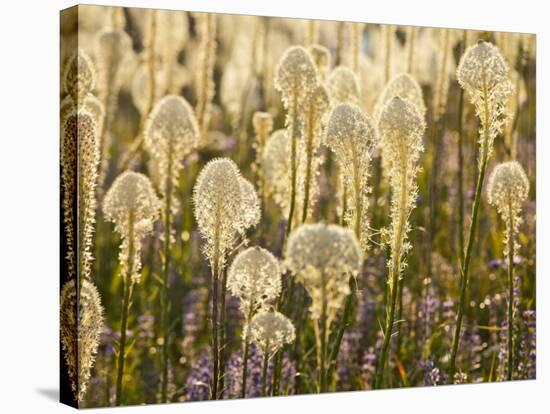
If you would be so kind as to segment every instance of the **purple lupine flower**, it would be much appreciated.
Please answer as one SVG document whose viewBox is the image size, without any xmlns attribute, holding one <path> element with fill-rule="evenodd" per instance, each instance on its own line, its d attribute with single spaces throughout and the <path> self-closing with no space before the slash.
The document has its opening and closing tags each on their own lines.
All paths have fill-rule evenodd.
<svg viewBox="0 0 550 414">
<path fill-rule="evenodd" d="M 418 316 L 419 320 L 422 331 L 420 338 L 424 341 L 431 337 L 436 317 L 437 311 L 440 305 L 439 299 L 435 296 L 434 291 L 432 287 L 429 287 L 426 294 L 422 299 L 419 307 Z"/>
<path fill-rule="evenodd" d="M 182 320 L 182 328 L 183 340 L 181 344 L 181 351 L 184 356 L 189 359 L 193 359 L 194 355 L 193 343 L 194 345 L 197 341 L 197 337 L 203 327 L 206 312 L 205 307 L 206 298 L 208 294 L 207 288 L 203 287 L 199 287 L 190 290 L 184 296 L 182 306 L 183 311 Z"/>
<path fill-rule="evenodd" d="M 361 344 L 361 333 L 357 331 L 354 330 L 350 331 L 346 331 L 343 336 L 337 360 L 336 372 L 338 376 L 338 380 L 341 390 L 351 390 L 351 379 L 359 372 L 357 372 L 359 364 L 359 352 Z"/>
<path fill-rule="evenodd" d="M 158 394 L 156 389 L 159 382 L 159 373 L 157 372 L 155 360 L 149 357 L 149 352 L 156 352 L 155 343 L 155 334 L 154 330 L 155 324 L 155 317 L 150 314 L 146 313 L 138 316 L 137 321 L 136 347 L 141 353 L 140 357 L 141 361 L 137 369 L 140 373 L 138 381 L 142 381 L 143 394 L 143 398 L 146 403 L 154 403 L 159 401 Z"/>
<path fill-rule="evenodd" d="M 474 377 L 474 373 L 481 368 L 483 353 L 487 346 L 487 343 L 483 342 L 479 330 L 478 324 L 474 321 L 471 326 L 466 328 L 464 338 L 464 349 L 467 355 L 466 357 L 468 362 L 470 376 L 472 377 L 472 382 L 478 382 L 483 379 L 480 375 Z M 466 378 L 459 378 L 460 383 L 466 383 Z"/>
<path fill-rule="evenodd" d="M 536 314 L 534 310 L 525 310 L 522 315 L 522 330 L 519 348 L 519 354 L 518 358 L 519 362 L 518 367 L 518 377 L 524 379 L 536 379 Z"/>
<path fill-rule="evenodd" d="M 296 366 L 295 361 L 291 360 L 285 352 L 282 359 L 281 381 L 280 388 L 283 395 L 289 395 L 294 393 L 294 386 L 296 374 Z"/>
<path fill-rule="evenodd" d="M 506 320 L 503 320 L 500 325 L 499 339 L 500 343 L 499 345 L 498 362 L 499 363 L 498 368 L 497 381 L 505 381 L 506 379 L 508 356 L 507 343 L 508 345 L 508 324 Z"/>
<path fill-rule="evenodd" d="M 363 389 L 371 389 L 374 381 L 376 369 L 377 358 L 377 354 L 374 347 L 369 347 L 369 349 L 364 353 L 362 357 L 361 370 L 361 378 L 363 382 Z"/>
<path fill-rule="evenodd" d="M 208 400 L 210 396 L 210 386 L 212 379 L 212 365 L 211 354 L 210 350 L 202 353 L 193 365 L 185 382 L 185 401 L 201 401 Z"/>
<path fill-rule="evenodd" d="M 491 259 L 487 264 L 489 269 L 494 270 L 503 266 L 504 262 L 502 259 Z"/>
<path fill-rule="evenodd" d="M 226 377 L 225 384 L 224 397 L 230 399 L 234 398 L 238 398 L 240 395 L 242 384 L 242 375 L 243 363 L 242 350 L 240 350 L 232 353 L 227 361 L 226 366 Z"/>
<path fill-rule="evenodd" d="M 455 302 L 451 299 L 446 299 L 442 304 L 442 311 L 443 329 L 445 333 L 445 341 L 450 345 L 455 326 L 456 321 Z M 461 333 L 465 329 L 461 326 Z"/>
<path fill-rule="evenodd" d="M 435 386 L 444 384 L 447 382 L 447 378 L 446 374 L 442 373 L 438 367 L 435 364 L 431 357 L 424 362 L 422 366 L 424 373 L 424 385 L 429 386 Z"/>
<path fill-rule="evenodd" d="M 261 397 L 261 386 L 263 362 L 263 355 L 256 344 L 250 344 L 247 371 L 247 381 L 246 398 Z M 240 398 L 242 383 L 242 369 L 243 365 L 242 350 L 232 352 L 226 366 L 226 372 L 225 395 L 227 399 Z M 281 388 L 285 389 L 288 384 L 292 385 L 292 380 L 295 375 L 291 373 L 294 368 L 289 367 L 288 357 L 284 356 L 281 374 Z M 268 386 L 267 390 L 270 391 L 272 370 L 274 358 L 269 361 L 267 374 L 268 380 L 267 382 Z"/>
</svg>

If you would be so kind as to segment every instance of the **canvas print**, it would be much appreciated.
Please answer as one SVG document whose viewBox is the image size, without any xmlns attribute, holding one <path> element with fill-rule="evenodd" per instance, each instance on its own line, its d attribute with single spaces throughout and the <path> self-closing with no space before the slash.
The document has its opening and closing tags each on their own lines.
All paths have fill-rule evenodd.
<svg viewBox="0 0 550 414">
<path fill-rule="evenodd" d="M 81 408 L 278 396 L 535 379 L 536 371 L 536 37 L 531 34 L 161 10 L 83 5 L 61 11 L 60 112 L 60 310 L 61 400 Z"/>
</svg>

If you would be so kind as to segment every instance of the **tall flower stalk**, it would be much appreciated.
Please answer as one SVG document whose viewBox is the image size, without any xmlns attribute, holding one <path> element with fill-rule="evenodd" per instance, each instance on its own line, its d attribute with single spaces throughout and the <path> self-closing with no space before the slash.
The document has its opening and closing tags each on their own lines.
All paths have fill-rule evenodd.
<svg viewBox="0 0 550 414">
<path fill-rule="evenodd" d="M 390 257 L 387 264 L 388 270 L 387 282 L 389 289 L 388 302 L 386 306 L 386 318 L 384 330 L 384 338 L 378 362 L 374 388 L 382 388 L 386 361 L 395 320 L 395 314 L 399 281 L 406 266 L 406 256 L 411 248 L 407 235 L 410 230 L 409 217 L 416 204 L 416 199 L 418 191 L 416 179 L 419 168 L 418 162 L 420 155 L 423 150 L 422 139 L 425 128 L 425 121 L 419 109 L 411 102 L 396 95 L 387 103 L 380 116 L 379 129 L 381 144 L 384 148 L 384 153 L 390 160 L 391 216 L 391 223 L 388 236 L 390 251 Z"/>
<path fill-rule="evenodd" d="M 204 241 L 203 252 L 210 264 L 211 272 L 212 296 L 212 347 L 213 371 L 211 389 L 211 399 L 219 399 L 220 365 L 220 341 L 219 332 L 221 323 L 220 318 L 220 303 L 225 302 L 224 298 L 220 298 L 221 292 L 225 291 L 223 284 L 223 270 L 225 266 L 228 253 L 235 247 L 238 237 L 244 238 L 246 230 L 260 222 L 260 210 L 258 197 L 252 185 L 240 175 L 238 168 L 234 162 L 226 158 L 219 158 L 211 161 L 202 169 L 195 184 L 193 197 L 195 218 Z"/>
<path fill-rule="evenodd" d="M 102 126 L 99 143 L 99 150 L 101 158 L 101 162 L 98 180 L 98 186 L 101 199 L 103 185 L 108 171 L 109 159 L 112 136 L 112 126 L 117 107 L 118 96 L 122 81 L 122 76 L 124 65 L 131 47 L 131 40 L 124 30 L 117 26 L 105 30 L 99 33 L 96 40 L 96 54 L 98 63 L 99 83 L 99 96 L 105 108 L 105 119 Z"/>
<path fill-rule="evenodd" d="M 514 328 L 514 314 L 518 310 L 514 308 L 514 259 L 519 247 L 516 239 L 522 220 L 521 214 L 522 206 L 528 196 L 529 190 L 529 182 L 523 169 L 517 161 L 511 161 L 497 165 L 489 179 L 487 192 L 489 204 L 495 206 L 505 225 L 504 246 L 504 255 L 507 256 L 508 278 L 507 347 L 507 378 L 510 382 L 513 378 L 514 350 L 515 343 L 513 338 Z"/>
<path fill-rule="evenodd" d="M 310 307 L 311 317 L 315 324 L 315 331 L 317 343 L 318 377 L 319 392 L 326 392 L 332 379 L 327 374 L 333 371 L 328 369 L 336 360 L 329 360 L 334 354 L 329 348 L 329 341 L 331 327 L 350 292 L 349 283 L 349 276 L 355 277 L 359 273 L 362 259 L 362 252 L 356 237 L 352 231 L 336 225 L 314 224 L 305 224 L 298 228 L 290 235 L 285 253 L 285 260 L 288 267 L 299 283 L 303 284 L 312 301 Z"/>
<path fill-rule="evenodd" d="M 392 78 L 387 84 L 378 98 L 375 108 L 375 118 L 378 125 L 381 114 L 387 103 L 396 96 L 400 97 L 407 100 L 417 108 L 422 118 L 425 117 L 426 110 L 422 90 L 415 78 L 409 74 L 405 73 L 401 73 Z M 385 181 L 389 181 L 392 173 L 391 164 L 395 159 L 388 153 L 389 147 L 384 145 L 381 139 L 378 146 L 381 154 L 381 164 L 383 176 Z M 404 285 L 403 279 L 400 279 L 398 285 L 398 320 L 402 320 L 403 285 Z M 401 323 L 397 327 L 397 353 L 399 356 L 401 349 Z"/>
<path fill-rule="evenodd" d="M 144 140 L 144 130 L 148 117 L 154 106 L 157 93 L 159 89 L 159 81 L 157 73 L 157 31 L 157 19 L 166 15 L 162 14 L 158 15 L 159 11 L 151 8 L 148 12 L 148 26 L 147 30 L 144 69 L 144 77 L 147 83 L 146 89 L 141 84 L 139 88 L 140 93 L 147 93 L 142 105 L 138 105 L 138 109 L 141 106 L 142 110 L 140 122 L 137 134 L 126 153 L 122 156 L 118 167 L 123 170 L 129 167 L 142 147 Z"/>
<path fill-rule="evenodd" d="M 251 322 L 255 313 L 272 305 L 280 294 L 282 287 L 280 266 L 278 260 L 268 251 L 259 247 L 252 247 L 243 251 L 236 256 L 228 271 L 227 285 L 230 292 L 240 299 L 240 309 L 245 318 L 244 328 L 242 337 L 243 341 L 243 360 L 242 375 L 241 398 L 246 398 L 247 374 L 249 351 L 251 336 Z"/>
<path fill-rule="evenodd" d="M 342 103 L 346 103 L 358 105 L 360 104 L 360 91 L 359 80 L 353 71 L 347 67 L 343 66 L 339 66 L 333 69 L 327 79 L 327 86 L 329 93 L 331 106 L 335 106 Z"/>
<path fill-rule="evenodd" d="M 318 44 L 313 44 L 308 49 L 314 62 L 315 66 L 317 70 L 320 82 L 324 83 L 327 77 L 328 72 L 331 66 L 331 57 L 330 50 L 323 46 Z"/>
<path fill-rule="evenodd" d="M 464 128 L 464 89 L 460 88 L 458 96 L 457 127 L 457 132 L 458 136 L 457 143 L 457 162 L 458 166 L 457 170 L 458 190 L 458 204 L 457 208 L 458 212 L 457 216 L 458 222 L 458 241 L 460 264 L 461 267 L 464 259 L 464 192 L 463 188 L 464 182 L 464 157 L 463 157 L 465 133 Z M 462 39 L 462 51 L 467 47 L 467 30 L 464 29 Z"/>
<path fill-rule="evenodd" d="M 120 234 L 122 241 L 119 257 L 121 268 L 121 275 L 123 282 L 123 298 L 120 328 L 120 338 L 117 361 L 117 367 L 115 405 L 123 405 L 123 386 L 125 362 L 127 354 L 126 345 L 129 311 L 134 287 L 140 280 L 141 258 L 141 245 L 143 237 L 152 232 L 154 222 L 158 219 L 160 203 L 154 191 L 150 180 L 143 174 L 127 171 L 117 177 L 105 196 L 103 203 L 103 211 L 106 220 L 114 223 L 116 232 Z"/>
<path fill-rule="evenodd" d="M 192 109 L 184 98 L 172 94 L 161 99 L 155 106 L 144 128 L 145 146 L 150 155 L 156 170 L 157 183 L 162 197 L 162 212 L 164 229 L 163 244 L 163 272 L 161 292 L 161 330 L 163 335 L 162 356 L 161 402 L 167 402 L 169 327 L 168 328 L 169 300 L 168 296 L 171 250 L 171 246 L 175 241 L 173 228 L 174 216 L 178 209 L 176 191 L 184 160 L 197 146 L 199 129 Z"/>
<path fill-rule="evenodd" d="M 101 304 L 101 299 L 98 291 L 94 284 L 87 279 L 83 281 L 78 293 L 80 298 L 77 303 L 77 289 L 74 277 L 65 283 L 60 293 L 60 329 L 61 345 L 64 352 L 64 359 L 67 367 L 72 390 L 76 401 L 81 402 L 86 394 L 91 376 L 91 370 L 94 364 L 99 344 L 100 334 L 103 327 L 104 317 L 104 310 Z"/>
<path fill-rule="evenodd" d="M 456 360 L 469 280 L 470 261 L 474 242 L 482 189 L 488 162 L 493 152 L 493 144 L 495 139 L 501 131 L 506 117 L 505 109 L 508 98 L 512 91 L 512 85 L 508 76 L 508 67 L 498 48 L 488 42 L 481 42 L 469 47 L 461 58 L 457 71 L 457 78 L 460 85 L 466 92 L 475 109 L 480 122 L 478 165 L 478 175 L 472 208 L 471 219 L 463 262 L 461 266 L 460 283 L 460 293 L 449 366 L 449 380 L 453 382 L 456 369 Z"/>
<path fill-rule="evenodd" d="M 261 381 L 262 396 L 267 396 L 267 375 L 269 360 L 286 344 L 292 343 L 295 339 L 295 328 L 291 321 L 280 312 L 267 310 L 258 313 L 251 319 L 250 326 L 250 342 L 257 344 L 263 355 L 263 359 Z"/>
<path fill-rule="evenodd" d="M 63 223 L 65 239 L 67 267 L 67 280 L 62 287 L 60 316 L 61 332 L 61 342 L 75 400 L 80 402 L 86 393 L 103 323 L 103 310 L 99 294 L 92 281 L 93 237 L 95 223 L 96 195 L 99 162 L 98 123 L 102 122 L 104 111 L 102 105 L 91 93 L 95 85 L 95 67 L 87 54 L 79 49 L 69 58 L 63 79 L 63 87 L 70 101 L 61 112 L 62 125 L 61 140 L 61 182 Z M 95 108 L 95 115 L 89 112 Z"/>
<path fill-rule="evenodd" d="M 69 278 L 76 278 L 78 300 L 80 297 L 80 289 L 85 280 L 91 280 L 91 272 L 93 257 L 92 252 L 96 202 L 96 190 L 98 175 L 99 153 L 96 130 L 96 124 L 91 114 L 83 110 L 78 112 L 74 112 L 66 117 L 62 130 L 61 155 L 62 170 L 61 175 L 63 194 L 63 206 L 66 242 L 67 246 L 67 257 Z"/>
<path fill-rule="evenodd" d="M 329 117 L 325 139 L 325 143 L 336 156 L 341 174 L 347 200 L 347 210 L 343 212 L 345 222 L 354 232 L 361 244 L 361 248 L 365 251 L 368 243 L 368 197 L 370 189 L 368 185 L 369 171 L 372 149 L 376 139 L 376 133 L 369 118 L 359 107 L 349 104 L 340 104 L 333 109 Z"/>
<path fill-rule="evenodd" d="M 313 90 L 317 85 L 317 72 L 311 56 L 304 47 L 295 46 L 287 49 L 280 61 L 276 70 L 275 81 L 275 87 L 282 95 L 283 102 L 287 113 L 285 122 L 291 145 L 290 156 L 290 195 L 287 225 L 285 234 L 287 238 L 292 229 L 297 195 L 298 155 L 298 145 L 303 135 L 304 112 L 302 108 L 308 101 Z"/>
<path fill-rule="evenodd" d="M 311 214 L 318 191 L 317 186 L 317 178 L 320 160 L 318 153 L 324 131 L 325 120 L 329 107 L 329 97 L 326 88 L 320 83 L 312 92 L 306 120 L 306 132 L 304 141 L 301 146 L 301 152 L 305 154 L 301 157 L 304 161 L 305 165 L 302 179 L 304 188 L 301 217 L 301 222 L 304 223 Z"/>
<path fill-rule="evenodd" d="M 216 45 L 216 13 L 198 13 L 198 18 L 200 42 L 199 47 L 199 67 L 197 71 L 196 86 L 196 91 L 197 101 L 195 109 L 199 128 L 201 146 L 207 143 L 207 135 L 210 123 L 211 115 L 211 103 L 215 93 L 215 86 L 213 77 L 214 72 Z"/>
<path fill-rule="evenodd" d="M 273 118 L 269 113 L 263 112 L 255 112 L 252 119 L 255 135 L 255 139 L 254 146 L 256 159 L 253 167 L 256 177 L 256 184 L 259 192 L 262 208 L 265 204 L 265 180 L 263 175 L 263 171 L 261 167 L 263 154 L 266 143 L 273 128 Z"/>
</svg>

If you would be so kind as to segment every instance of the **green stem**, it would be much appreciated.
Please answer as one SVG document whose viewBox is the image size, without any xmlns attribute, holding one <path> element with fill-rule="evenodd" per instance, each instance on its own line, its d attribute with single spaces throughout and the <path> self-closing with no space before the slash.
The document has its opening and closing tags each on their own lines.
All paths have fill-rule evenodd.
<svg viewBox="0 0 550 414">
<path fill-rule="evenodd" d="M 118 358 L 118 365 L 116 387 L 115 404 L 118 406 L 122 405 L 123 397 L 123 382 L 125 358 L 126 335 L 130 302 L 133 287 L 132 276 L 133 272 L 134 242 L 134 214 L 131 209 L 128 215 L 129 234 L 128 235 L 128 262 L 127 273 L 125 276 L 123 283 L 123 291 L 124 291 L 121 321 L 120 334 L 120 338 Z"/>
<path fill-rule="evenodd" d="M 458 168 L 457 172 L 458 176 L 457 178 L 458 182 L 458 234 L 460 262 L 461 266 L 464 260 L 464 194 L 463 185 L 464 177 L 463 142 L 464 134 L 463 125 L 464 103 L 464 89 L 460 88 L 459 94 L 458 111 L 457 119 L 458 121 L 457 129 L 458 133 Z M 466 46 L 466 40 L 467 32 L 464 30 L 463 41 L 464 45 L 463 50 Z"/>
<path fill-rule="evenodd" d="M 242 381 L 241 394 L 241 398 L 246 398 L 246 386 L 248 366 L 249 344 L 250 326 L 250 322 L 252 318 L 253 314 L 253 300 L 250 301 L 249 309 L 246 320 L 246 333 L 244 342 L 243 359 Z"/>
<path fill-rule="evenodd" d="M 397 297 L 401 266 L 401 257 L 403 242 L 406 235 L 406 229 L 408 213 L 406 206 L 406 201 L 408 194 L 407 182 L 408 180 L 407 175 L 406 162 L 402 162 L 402 169 L 401 188 L 399 189 L 400 205 L 398 220 L 395 226 L 395 232 L 393 236 L 391 259 L 391 265 L 389 277 L 390 284 L 390 298 L 389 309 L 386 320 L 384 334 L 384 339 L 379 361 L 377 365 L 377 371 L 374 386 L 373 388 L 381 388 L 384 375 L 386 361 L 394 323 Z M 407 158 L 406 149 L 401 148 L 401 154 L 400 159 L 405 161 Z"/>
<path fill-rule="evenodd" d="M 281 312 L 285 314 L 290 314 L 290 307 L 292 300 L 292 294 L 294 291 L 294 278 L 289 276 L 288 286 L 284 287 L 282 293 L 279 297 L 276 306 L 276 310 Z M 275 396 L 279 395 L 280 387 L 280 381 L 282 368 L 282 364 L 283 350 L 278 351 L 274 356 L 272 380 L 271 395 Z"/>
<path fill-rule="evenodd" d="M 401 278 L 398 283 L 398 306 L 397 319 L 399 322 L 397 326 L 397 335 L 396 354 L 399 358 L 401 354 L 402 338 L 401 322 L 403 315 L 403 292 L 404 282 Z"/>
<path fill-rule="evenodd" d="M 219 257 L 219 223 L 216 223 L 214 238 L 214 256 L 212 262 L 212 274 L 211 278 L 212 290 L 212 344 L 213 366 L 213 371 L 211 389 L 211 399 L 216 400 L 218 397 L 219 361 L 218 338 L 218 295 L 219 297 L 218 289 Z"/>
<path fill-rule="evenodd" d="M 514 264 L 513 260 L 514 256 L 514 218 L 512 212 L 511 202 L 509 202 L 509 211 L 510 215 L 508 227 L 508 288 L 509 292 L 508 305 L 508 330 L 507 334 L 508 338 L 508 363 L 507 380 L 512 381 L 513 367 L 513 316 L 514 308 L 513 310 L 514 294 Z"/>
<path fill-rule="evenodd" d="M 326 287 L 326 283 L 323 277 L 322 288 L 322 306 L 321 317 L 319 321 L 320 329 L 320 336 L 321 334 L 320 343 L 321 347 L 320 352 L 320 366 L 319 370 L 320 384 L 320 392 L 327 392 L 327 386 L 326 375 L 327 373 L 325 367 L 326 361 L 327 337 L 327 310 Z"/>
<path fill-rule="evenodd" d="M 291 187 L 290 201 L 289 210 L 285 235 L 285 243 L 292 229 L 292 223 L 295 207 L 296 190 L 297 170 L 296 160 L 297 156 L 297 146 L 296 125 L 297 121 L 296 118 L 297 114 L 296 101 L 296 94 L 294 94 L 292 103 L 289 109 L 289 119 L 291 119 L 292 125 L 290 126 L 291 148 Z"/>
<path fill-rule="evenodd" d="M 262 383 L 261 387 L 262 391 L 262 396 L 266 397 L 267 393 L 267 371 L 269 359 L 269 355 L 268 351 L 269 347 L 269 342 L 267 342 L 267 344 L 263 352 L 263 358 L 262 379 Z"/>
<path fill-rule="evenodd" d="M 354 230 L 357 240 L 361 241 L 361 229 L 362 207 L 361 187 L 360 176 L 360 168 L 359 164 L 358 155 L 355 149 L 356 148 L 352 148 L 353 160 L 353 175 L 355 206 L 355 215 Z"/>
<path fill-rule="evenodd" d="M 304 189 L 304 198 L 302 214 L 302 223 L 305 223 L 309 206 L 310 186 L 311 176 L 312 171 L 313 151 L 314 129 L 315 110 L 312 105 L 309 110 L 308 119 L 308 130 L 306 144 L 306 167 Z"/>
<path fill-rule="evenodd" d="M 453 381 L 454 376 L 456 369 L 456 356 L 458 348 L 461 327 L 465 304 L 467 289 L 469 282 L 468 278 L 469 266 L 475 233 L 475 230 L 481 198 L 481 191 L 485 173 L 487 161 L 485 156 L 478 178 L 473 206 L 472 209 L 472 220 L 470 227 L 465 257 L 462 267 L 460 287 L 460 297 L 459 306 L 457 314 L 455 330 L 453 339 L 450 363 L 449 380 Z"/>
<path fill-rule="evenodd" d="M 355 293 L 355 288 L 354 277 L 350 275 L 349 282 L 351 292 L 346 298 L 343 315 L 339 324 L 338 327 L 337 335 L 333 343 L 329 359 L 329 364 L 327 374 L 327 382 L 332 383 L 334 369 L 335 369 L 340 348 L 342 339 L 346 328 L 349 326 L 352 309 L 353 300 Z"/>
<path fill-rule="evenodd" d="M 294 346 L 293 353 L 297 374 L 295 377 L 294 384 L 295 394 L 301 394 L 301 389 L 302 377 L 301 373 L 302 369 L 302 355 L 301 348 L 304 335 L 297 335 Z M 299 305 L 295 309 L 295 319 L 296 332 L 303 332 L 304 314 L 304 309 L 307 309 L 307 301 L 305 292 L 301 289 L 297 291 L 298 297 L 295 302 Z"/>
<path fill-rule="evenodd" d="M 161 403 L 167 403 L 168 377 L 168 345 L 169 341 L 168 312 L 168 295 L 169 273 L 170 263 L 169 259 L 170 255 L 171 219 L 172 178 L 172 151 L 168 150 L 168 162 L 166 184 L 166 194 L 165 192 L 166 201 L 164 215 L 164 252 L 163 275 L 163 281 L 161 293 L 161 323 L 163 335 L 162 356 L 162 371 L 161 394 Z"/>
<path fill-rule="evenodd" d="M 222 285 L 220 303 L 219 335 L 219 381 L 218 387 L 219 393 L 219 398 L 223 400 L 224 390 L 225 364 L 226 354 L 225 349 L 226 351 L 226 337 L 225 339 L 226 333 L 225 327 L 226 309 L 227 283 L 227 272 L 223 271 Z"/>
<path fill-rule="evenodd" d="M 474 241 L 478 215 L 484 178 L 488 161 L 489 129 L 489 110 L 487 102 L 488 94 L 485 76 L 483 80 L 484 116 L 482 124 L 484 137 L 482 147 L 480 150 L 481 161 L 472 208 L 472 217 L 469 230 L 465 256 L 462 264 L 460 286 L 460 297 L 452 346 L 449 369 L 449 382 L 453 382 L 456 369 L 456 358 L 460 337 L 461 326 L 465 307 L 467 289 L 469 282 L 469 268 L 472 250 Z"/>
<path fill-rule="evenodd" d="M 464 170 L 463 153 L 463 128 L 462 123 L 464 100 L 464 92 L 461 88 L 459 102 L 459 111 L 458 118 L 459 116 L 458 139 L 458 215 L 458 234 L 460 261 L 461 266 L 464 259 L 464 194 L 463 186 L 464 176 L 463 168 Z"/>
</svg>

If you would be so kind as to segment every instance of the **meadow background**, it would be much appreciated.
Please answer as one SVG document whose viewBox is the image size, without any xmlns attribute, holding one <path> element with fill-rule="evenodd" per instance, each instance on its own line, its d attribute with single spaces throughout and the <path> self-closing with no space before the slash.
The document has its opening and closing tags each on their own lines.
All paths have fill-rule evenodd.
<svg viewBox="0 0 550 414">
<path fill-rule="evenodd" d="M 169 328 L 167 400 L 172 401 L 208 399 L 212 376 L 209 298 L 211 294 L 210 268 L 201 251 L 203 244 L 193 213 L 192 191 L 200 171 L 211 158 L 226 157 L 235 160 L 243 176 L 253 182 L 262 163 L 257 163 L 253 117 L 257 110 L 271 113 L 274 130 L 284 128 L 286 112 L 272 79 L 283 53 L 291 46 L 319 44 L 328 49 L 332 62 L 326 74 L 339 64 L 353 68 L 360 89 L 358 106 L 371 115 L 386 84 L 401 72 L 409 72 L 423 88 L 427 127 L 423 138 L 425 151 L 420 155 L 416 206 L 409 219 L 411 248 L 400 291 L 400 312 L 388 363 L 385 387 L 436 385 L 452 382 L 447 375 L 459 291 L 460 211 L 464 216 L 463 230 L 468 227 L 478 169 L 478 123 L 473 108 L 463 96 L 462 136 L 458 134 L 461 89 L 456 81 L 455 68 L 465 48 L 483 39 L 497 45 L 508 64 L 516 90 L 510 99 L 512 120 L 495 141 L 494 153 L 488 167 L 488 176 L 497 163 L 514 158 L 523 166 L 532 188 L 522 213 L 524 220 L 517 237 L 521 247 L 515 258 L 516 288 L 517 359 L 514 379 L 534 378 L 535 266 L 535 53 L 532 35 L 351 24 L 324 21 L 314 25 L 304 20 L 217 15 L 211 66 L 201 60 L 208 44 L 200 27 L 208 18 L 201 14 L 174 13 L 176 23 L 152 25 L 150 10 L 79 7 L 79 47 L 88 53 L 98 70 L 98 87 L 92 91 L 106 104 L 108 146 L 104 144 L 98 175 L 98 201 L 126 166 L 152 177 L 156 172 L 147 152 L 135 148 L 153 103 L 168 94 L 183 96 L 195 110 L 205 95 L 210 120 L 201 134 L 209 143 L 186 154 L 175 192 L 180 207 L 174 216 L 167 295 Z M 505 329 L 507 302 L 506 260 L 503 255 L 503 224 L 494 208 L 488 205 L 484 188 L 476 238 L 461 346 L 458 352 L 459 382 L 499 381 L 505 379 Z M 382 175 L 382 164 L 374 153 L 371 176 L 369 248 L 356 284 L 351 322 L 343 337 L 330 390 L 356 390 L 372 388 L 386 312 L 386 262 L 388 255 L 382 229 L 390 224 L 390 190 Z M 162 357 L 165 335 L 159 321 L 162 316 L 163 259 L 162 220 L 157 221 L 151 235 L 143 239 L 141 281 L 135 285 L 128 323 L 128 349 L 123 380 L 124 404 L 154 403 L 162 400 Z M 120 239 L 98 205 L 93 240 L 94 259 L 89 277 L 97 288 L 105 312 L 97 352 L 83 406 L 115 405 L 117 362 L 124 291 L 118 254 Z M 281 394 L 319 392 L 314 324 L 307 320 L 308 295 L 300 291 L 303 304 L 287 311 L 292 320 L 303 319 L 295 344 L 282 349 Z M 236 299 L 227 293 L 224 399 L 239 397 L 243 318 Z M 310 222 L 340 223 L 338 169 L 334 155 L 322 146 L 324 160 L 319 173 L 319 196 Z M 282 258 L 285 216 L 271 197 L 266 196 L 257 228 L 248 231 L 249 246 L 259 245 Z M 102 54 L 97 52 L 97 35 L 108 29 L 123 31 L 129 40 L 116 65 L 108 64 L 116 79 L 107 93 L 101 79 Z M 262 354 L 255 347 L 250 358 L 249 396 L 261 396 Z M 66 22 L 65 45 L 75 44 L 76 17 Z M 148 94 L 148 72 L 154 66 L 155 94 Z M 212 94 L 200 90 L 211 81 Z M 71 56 L 61 56 L 62 69 Z M 410 45 L 411 35 L 416 39 L 412 55 Z M 130 153 L 134 155 L 127 165 L 121 165 Z M 286 273 L 282 285 L 292 285 Z M 154 43 L 154 60 L 149 54 Z"/>
</svg>

